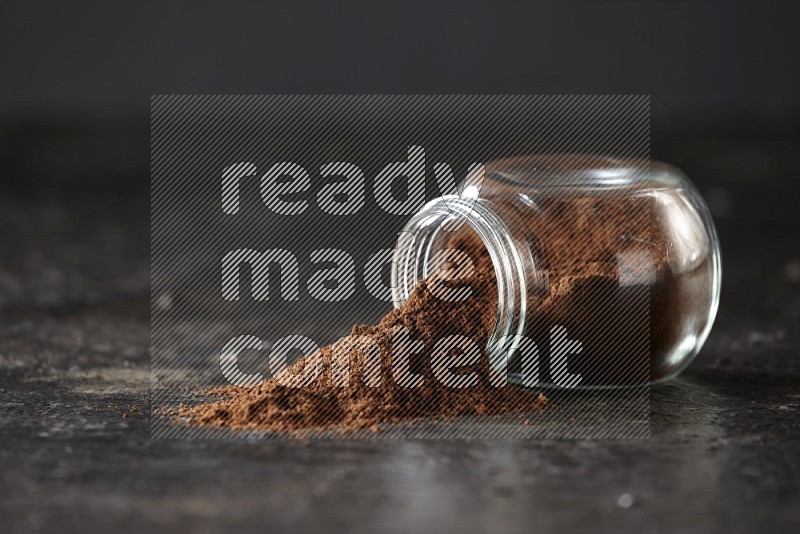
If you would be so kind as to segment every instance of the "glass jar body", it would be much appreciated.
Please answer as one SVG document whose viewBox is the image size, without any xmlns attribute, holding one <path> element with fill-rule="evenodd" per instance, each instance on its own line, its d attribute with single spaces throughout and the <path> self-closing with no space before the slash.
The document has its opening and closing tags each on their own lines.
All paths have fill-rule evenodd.
<svg viewBox="0 0 800 534">
<path fill-rule="evenodd" d="M 459 196 L 448 196 L 432 201 L 408 222 L 394 262 L 395 303 L 400 306 L 418 281 L 432 274 L 437 249 L 466 249 L 475 269 L 493 269 L 497 279 L 498 304 L 496 328 L 485 348 L 494 365 L 503 364 L 515 381 L 529 385 L 541 384 L 568 387 L 636 386 L 669 378 L 681 372 L 700 350 L 711 328 L 718 305 L 721 270 L 718 239 L 705 203 L 687 178 L 675 168 L 660 163 L 580 156 L 533 156 L 492 162 L 481 173 L 468 177 Z"/>
</svg>

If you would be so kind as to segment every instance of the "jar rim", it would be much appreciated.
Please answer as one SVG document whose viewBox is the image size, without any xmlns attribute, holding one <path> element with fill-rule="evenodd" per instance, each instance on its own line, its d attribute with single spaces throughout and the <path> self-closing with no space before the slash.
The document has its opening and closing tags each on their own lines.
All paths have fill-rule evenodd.
<svg viewBox="0 0 800 534">
<path fill-rule="evenodd" d="M 491 259 L 495 271 L 498 289 L 497 311 L 494 328 L 485 348 L 493 370 L 505 370 L 509 359 L 519 346 L 523 337 L 527 307 L 527 284 L 523 259 L 508 227 L 483 199 L 465 199 L 457 195 L 447 195 L 430 201 L 407 222 L 402 231 L 393 258 L 391 275 L 393 304 L 397 309 L 406 301 L 418 283 L 429 274 L 425 268 L 429 262 L 433 243 L 442 231 L 459 227 L 456 221 L 469 225 L 486 249 Z M 423 251 L 422 257 L 414 251 Z"/>
</svg>

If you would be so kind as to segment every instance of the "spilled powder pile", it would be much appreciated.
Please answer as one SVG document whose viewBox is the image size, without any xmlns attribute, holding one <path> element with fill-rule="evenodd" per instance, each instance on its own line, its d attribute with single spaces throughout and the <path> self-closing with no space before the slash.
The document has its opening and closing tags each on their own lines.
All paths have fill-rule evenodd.
<svg viewBox="0 0 800 534">
<path fill-rule="evenodd" d="M 458 416 L 527 413 L 543 409 L 547 401 L 543 395 L 508 384 L 499 388 L 491 383 L 488 360 L 483 350 L 494 328 L 497 304 L 497 288 L 493 269 L 480 268 L 472 276 L 454 281 L 439 281 L 446 286 L 457 283 L 457 288 L 470 287 L 472 296 L 464 300 L 452 301 L 440 299 L 431 292 L 430 281 L 421 281 L 402 307 L 391 311 L 376 326 L 356 325 L 349 336 L 288 367 L 278 379 L 271 378 L 254 388 L 224 387 L 211 390 L 211 394 L 220 397 L 217 401 L 196 406 L 180 406 L 177 416 L 189 424 L 218 427 L 295 433 L 299 431 L 321 429 L 345 432 L 363 429 L 378 430 L 381 425 L 417 420 L 426 417 L 452 418 Z M 450 335 L 460 335 L 472 340 L 480 349 L 476 364 L 454 367 L 454 374 L 461 376 L 474 373 L 478 383 L 464 387 L 448 387 L 436 378 L 431 355 L 436 342 Z M 425 380 L 417 387 L 405 387 L 399 383 L 393 369 L 393 345 L 402 339 L 421 342 L 425 350 L 405 350 L 408 374 Z M 319 366 L 321 371 L 310 383 L 302 372 L 307 365 Z M 408 337 L 400 338 L 393 335 L 398 330 L 408 333 Z M 366 356 L 378 351 L 379 357 L 368 360 Z"/>
</svg>

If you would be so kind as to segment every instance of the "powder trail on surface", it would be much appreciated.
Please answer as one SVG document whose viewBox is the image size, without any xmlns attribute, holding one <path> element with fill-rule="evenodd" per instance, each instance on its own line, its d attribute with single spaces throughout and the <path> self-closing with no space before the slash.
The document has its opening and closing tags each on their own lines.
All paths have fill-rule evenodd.
<svg viewBox="0 0 800 534">
<path fill-rule="evenodd" d="M 390 311 L 376 326 L 355 325 L 350 335 L 297 362 L 283 371 L 278 381 L 274 376 L 253 389 L 230 386 L 212 389 L 209 393 L 219 399 L 210 403 L 179 407 L 177 416 L 188 424 L 232 429 L 286 432 L 320 429 L 345 432 L 363 429 L 379 430 L 381 425 L 413 421 L 428 417 L 448 418 L 477 415 L 524 414 L 542 410 L 547 403 L 544 395 L 508 384 L 497 388 L 490 378 L 490 367 L 484 349 L 494 328 L 497 304 L 497 288 L 493 269 L 484 267 L 475 270 L 472 276 L 450 281 L 440 280 L 444 287 L 469 288 L 472 296 L 464 300 L 450 301 L 438 298 L 431 290 L 431 280 L 421 281 L 401 308 Z M 450 335 L 463 336 L 475 343 L 479 357 L 472 365 L 459 366 L 454 372 L 460 375 L 475 374 L 478 383 L 464 387 L 448 387 L 435 377 L 431 354 L 437 342 Z M 425 346 L 406 351 L 409 373 L 424 380 L 418 387 L 405 387 L 396 381 L 393 371 L 393 355 L 398 352 L 399 341 L 415 341 Z M 321 371 L 311 381 L 303 371 L 307 365 L 316 365 Z M 398 331 L 408 334 L 402 337 L 395 335 Z"/>
</svg>

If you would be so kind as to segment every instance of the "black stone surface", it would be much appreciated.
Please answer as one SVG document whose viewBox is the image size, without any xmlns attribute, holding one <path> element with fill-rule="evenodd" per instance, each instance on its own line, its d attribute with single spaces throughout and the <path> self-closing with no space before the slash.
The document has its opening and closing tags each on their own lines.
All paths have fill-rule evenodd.
<svg viewBox="0 0 800 534">
<path fill-rule="evenodd" d="M 51 195 L 6 194 L 1 201 L 0 287 L 0 531 L 210 531 L 501 532 L 607 531 L 708 532 L 797 532 L 800 521 L 800 235 L 795 203 L 800 199 L 794 141 L 722 140 L 712 135 L 662 147 L 698 182 L 716 215 L 723 244 L 724 272 L 723 295 L 719 318 L 704 350 L 683 377 L 652 389 L 650 440 L 385 441 L 151 440 L 149 392 L 148 201 L 145 191 L 57 190 Z"/>
</svg>

